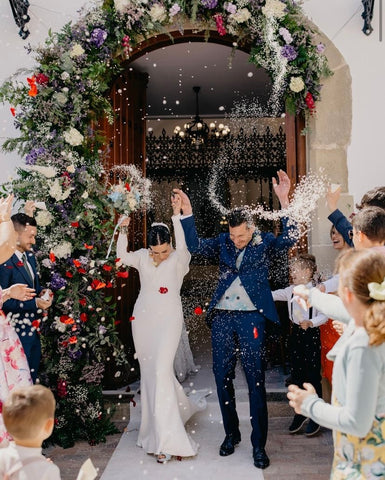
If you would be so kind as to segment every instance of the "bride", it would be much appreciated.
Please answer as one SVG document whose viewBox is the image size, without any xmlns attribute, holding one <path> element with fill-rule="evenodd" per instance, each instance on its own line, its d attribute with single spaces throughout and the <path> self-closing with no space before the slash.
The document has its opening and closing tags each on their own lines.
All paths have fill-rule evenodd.
<svg viewBox="0 0 385 480">
<path fill-rule="evenodd" d="M 172 219 L 176 242 L 176 249 L 172 248 L 170 231 L 165 224 L 153 224 L 148 235 L 148 248 L 127 253 L 127 238 L 123 229 L 129 225 L 129 217 L 123 220 L 117 243 L 117 255 L 123 263 L 139 270 L 141 289 L 133 311 L 132 332 L 141 374 L 141 423 L 137 443 L 141 447 L 148 453 L 155 454 L 159 463 L 166 463 L 172 456 L 185 457 L 197 455 L 198 446 L 185 430 L 184 424 L 196 411 L 204 409 L 206 405 L 204 397 L 194 402 L 184 394 L 183 388 L 174 376 L 173 363 L 181 335 L 183 323 L 183 315 L 180 290 L 184 277 L 189 269 L 190 256 L 185 243 L 184 234 L 180 221 L 181 198 L 176 195 L 171 198 L 173 211 Z"/>
</svg>

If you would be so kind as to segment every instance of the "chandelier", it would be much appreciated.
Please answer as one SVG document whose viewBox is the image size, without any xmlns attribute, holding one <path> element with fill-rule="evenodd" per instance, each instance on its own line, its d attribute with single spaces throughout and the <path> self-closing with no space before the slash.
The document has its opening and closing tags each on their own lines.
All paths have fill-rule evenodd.
<svg viewBox="0 0 385 480">
<path fill-rule="evenodd" d="M 218 126 L 213 122 L 208 125 L 199 115 L 199 101 L 198 97 L 201 87 L 194 85 L 193 90 L 196 96 L 196 111 L 194 119 L 190 122 L 184 124 L 183 129 L 180 126 L 176 126 L 174 130 L 175 135 L 180 138 L 189 141 L 197 148 L 203 145 L 208 138 L 215 138 L 220 139 L 226 137 L 230 132 L 230 128 L 222 123 L 221 122 Z"/>
</svg>

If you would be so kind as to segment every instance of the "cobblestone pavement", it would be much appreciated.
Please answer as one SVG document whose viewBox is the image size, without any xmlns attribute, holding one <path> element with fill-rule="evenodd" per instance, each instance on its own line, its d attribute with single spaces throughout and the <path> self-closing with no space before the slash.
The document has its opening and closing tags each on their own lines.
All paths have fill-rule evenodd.
<svg viewBox="0 0 385 480">
<path fill-rule="evenodd" d="M 291 421 L 292 411 L 286 402 L 278 402 L 270 401 L 269 405 L 269 429 L 267 450 L 271 460 L 271 466 L 263 472 L 265 480 L 275 480 L 281 478 L 287 480 L 328 480 L 330 472 L 333 452 L 332 437 L 330 430 L 322 429 L 320 434 L 312 438 L 308 438 L 302 434 L 291 435 L 286 432 Z M 106 443 L 94 446 L 90 446 L 87 442 L 79 442 L 73 447 L 65 450 L 60 447 L 51 447 L 44 452 L 60 467 L 62 480 L 75 480 L 80 466 L 89 457 L 99 472 L 99 479 L 120 439 L 120 433 L 107 437 Z M 126 426 L 125 422 L 117 419 L 117 426 L 122 432 Z M 131 468 L 127 464 L 127 479 Z"/>
</svg>

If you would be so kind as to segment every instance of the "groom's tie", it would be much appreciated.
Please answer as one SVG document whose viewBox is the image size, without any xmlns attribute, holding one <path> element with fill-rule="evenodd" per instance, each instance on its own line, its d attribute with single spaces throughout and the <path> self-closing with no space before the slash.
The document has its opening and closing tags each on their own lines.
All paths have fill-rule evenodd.
<svg viewBox="0 0 385 480">
<path fill-rule="evenodd" d="M 25 251 L 22 255 L 22 259 L 23 261 L 24 267 L 30 280 L 32 284 L 33 286 L 34 284 L 34 279 L 32 275 L 31 271 L 27 258 Z"/>
</svg>

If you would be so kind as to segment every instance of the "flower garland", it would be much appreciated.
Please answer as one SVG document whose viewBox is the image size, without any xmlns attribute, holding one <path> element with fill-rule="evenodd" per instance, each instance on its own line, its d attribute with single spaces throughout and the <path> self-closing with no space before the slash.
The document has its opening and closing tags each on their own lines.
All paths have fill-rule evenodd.
<svg viewBox="0 0 385 480">
<path fill-rule="evenodd" d="M 330 74 L 321 44 L 313 44 L 314 34 L 307 24 L 298 3 L 293 0 L 105 0 L 103 4 L 81 13 L 77 23 L 65 25 L 59 33 L 50 33 L 45 45 L 35 50 L 36 66 L 30 75 L 17 74 L 0 87 L 0 100 L 9 104 L 19 136 L 5 141 L 3 148 L 7 151 L 15 150 L 25 158 L 25 165 L 18 169 L 18 177 L 7 185 L 20 199 L 36 201 L 38 208 L 36 216 L 40 238 L 38 255 L 40 260 L 42 281 L 55 292 L 55 301 L 47 319 L 43 322 L 44 370 L 41 380 L 54 390 L 58 404 L 54 441 L 64 446 L 71 446 L 77 438 L 87 438 L 91 444 L 102 441 L 112 427 L 102 402 L 101 385 L 105 363 L 112 357 L 117 364 L 126 362 L 117 338 L 114 322 L 115 314 L 111 291 L 116 277 L 127 277 L 127 271 L 120 271 L 114 259 L 105 260 L 105 239 L 110 238 L 113 230 L 113 208 L 106 195 L 102 154 L 104 141 L 93 127 L 102 116 L 112 122 L 114 112 L 107 95 L 111 82 L 122 70 L 122 63 L 143 40 L 161 32 L 173 30 L 183 31 L 183 25 L 187 23 L 198 30 L 216 31 L 222 36 L 227 34 L 233 37 L 235 47 L 243 42 L 251 45 L 250 63 L 267 70 L 273 81 L 273 97 L 278 101 L 283 98 L 289 111 L 313 114 L 320 95 L 321 78 Z"/>
</svg>

